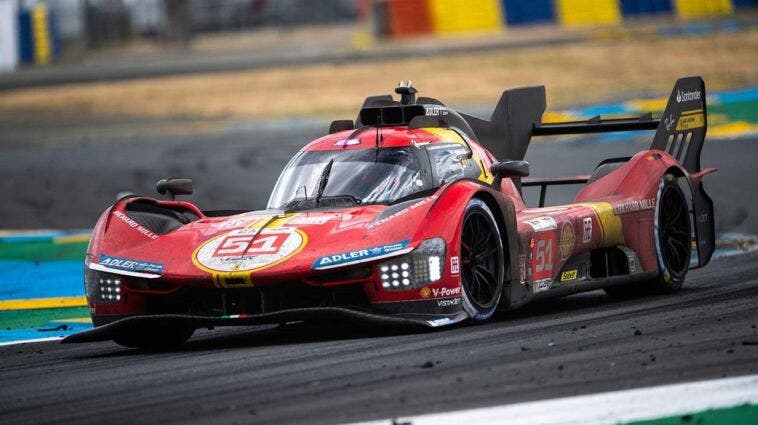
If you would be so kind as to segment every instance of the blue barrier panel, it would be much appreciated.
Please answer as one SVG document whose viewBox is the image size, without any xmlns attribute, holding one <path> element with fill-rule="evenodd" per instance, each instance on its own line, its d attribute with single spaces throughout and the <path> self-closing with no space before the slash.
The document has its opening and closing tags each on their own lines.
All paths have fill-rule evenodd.
<svg viewBox="0 0 758 425">
<path fill-rule="evenodd" d="M 758 0 L 732 0 L 733 5 L 737 8 L 742 7 L 758 7 Z"/>
<path fill-rule="evenodd" d="M 546 22 L 555 22 L 555 17 L 552 0 L 503 0 L 503 6 L 505 10 L 506 20 L 507 24 L 512 25 Z"/>
<path fill-rule="evenodd" d="M 670 0 L 621 0 L 622 14 L 625 15 L 639 15 L 663 13 L 671 13 L 673 9 Z"/>
<path fill-rule="evenodd" d="M 29 9 L 20 9 L 18 14 L 19 60 L 20 63 L 34 63 L 34 46 L 32 34 L 32 30 L 31 15 Z"/>
</svg>

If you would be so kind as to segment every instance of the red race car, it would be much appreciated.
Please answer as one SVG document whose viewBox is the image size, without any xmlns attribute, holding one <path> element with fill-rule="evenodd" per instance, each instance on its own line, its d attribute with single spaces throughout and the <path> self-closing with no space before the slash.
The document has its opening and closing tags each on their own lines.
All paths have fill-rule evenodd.
<svg viewBox="0 0 758 425">
<path fill-rule="evenodd" d="M 676 291 L 682 286 L 688 269 L 707 265 L 714 249 L 714 208 L 700 181 L 711 169 L 700 170 L 700 154 L 706 131 L 705 85 L 699 76 L 678 79 L 661 120 L 654 120 L 650 114 L 630 119 L 592 119 L 581 122 L 542 124 L 545 107 L 544 86 L 505 90 L 489 121 L 456 112 L 435 99 L 417 96 L 415 87 L 403 83 L 396 89 L 400 102 L 390 95 L 367 97 L 357 119 L 334 121 L 328 135 L 309 143 L 292 158 L 277 181 L 265 210 L 242 212 L 201 211 L 192 203 L 174 200 L 176 195 L 193 193 L 190 179 L 164 179 L 157 185 L 165 200 L 133 196 L 122 198 L 104 212 L 97 223 L 87 252 L 85 286 L 94 329 L 67 337 L 64 342 L 110 340 L 133 347 L 168 347 L 186 342 L 196 328 L 314 320 L 365 321 L 436 327 L 468 320 L 485 322 L 498 310 L 515 308 L 532 300 L 604 288 L 611 296 Z M 522 159 L 533 136 L 621 131 L 657 129 L 650 148 L 631 157 L 605 160 L 588 176 L 529 179 L 529 164 Z M 570 205 L 544 207 L 546 187 L 564 184 L 586 184 Z M 540 207 L 527 208 L 520 192 L 523 186 L 541 186 Z"/>
</svg>

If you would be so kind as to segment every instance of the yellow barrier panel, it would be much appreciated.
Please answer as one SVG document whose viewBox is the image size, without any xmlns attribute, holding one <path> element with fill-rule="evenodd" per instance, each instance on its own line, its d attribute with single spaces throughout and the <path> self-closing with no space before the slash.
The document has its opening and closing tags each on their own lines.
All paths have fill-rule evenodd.
<svg viewBox="0 0 758 425">
<path fill-rule="evenodd" d="M 503 30 L 504 24 L 500 0 L 428 0 L 432 19 L 433 30 L 438 34 L 455 34 L 475 32 L 494 32 Z"/>
<path fill-rule="evenodd" d="M 0 301 L 0 311 L 11 310 L 19 310 L 38 309 L 72 307 L 78 307 L 87 306 L 87 302 L 84 296 L 78 297 L 67 297 L 43 298 L 16 300 L 4 300 Z"/>
<path fill-rule="evenodd" d="M 621 15 L 618 0 L 556 0 L 555 4 L 558 17 L 561 24 L 568 27 L 584 27 L 588 26 L 617 24 L 621 22 Z"/>
<path fill-rule="evenodd" d="M 675 0 L 675 5 L 678 16 L 683 19 L 695 19 L 699 18 L 723 15 L 729 15 L 734 12 L 731 0 Z"/>
<path fill-rule="evenodd" d="M 47 6 L 43 3 L 38 3 L 33 8 L 31 14 L 33 41 L 34 39 L 34 58 L 36 64 L 49 64 L 52 50 L 51 35 L 48 23 L 48 13 Z"/>
</svg>

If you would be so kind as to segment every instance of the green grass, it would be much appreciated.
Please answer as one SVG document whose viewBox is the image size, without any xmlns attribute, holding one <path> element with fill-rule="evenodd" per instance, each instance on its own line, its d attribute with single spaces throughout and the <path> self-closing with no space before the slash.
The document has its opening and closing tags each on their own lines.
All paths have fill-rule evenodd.
<svg viewBox="0 0 758 425">
<path fill-rule="evenodd" d="M 28 328 L 36 328 L 41 326 L 48 322 L 56 320 L 78 318 L 89 317 L 89 311 L 88 307 L 71 307 L 69 308 L 41 309 L 14 311 L 0 311 L 0 330 L 4 330 Z"/>
</svg>

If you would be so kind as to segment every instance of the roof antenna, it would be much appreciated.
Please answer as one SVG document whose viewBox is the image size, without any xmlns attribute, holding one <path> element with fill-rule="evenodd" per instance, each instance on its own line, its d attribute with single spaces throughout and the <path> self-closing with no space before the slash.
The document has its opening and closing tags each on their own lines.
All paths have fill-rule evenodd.
<svg viewBox="0 0 758 425">
<path fill-rule="evenodd" d="M 377 114 L 376 136 L 375 141 L 375 145 L 376 149 L 380 149 L 380 138 L 383 139 L 383 138 L 380 134 L 381 115 L 381 111 L 378 111 Z"/>
<path fill-rule="evenodd" d="M 400 94 L 401 96 L 401 105 L 411 105 L 416 103 L 416 99 L 415 94 L 417 93 L 417 89 L 413 86 L 412 81 L 408 80 L 409 81 L 399 81 L 398 85 L 395 89 L 395 93 Z"/>
</svg>

